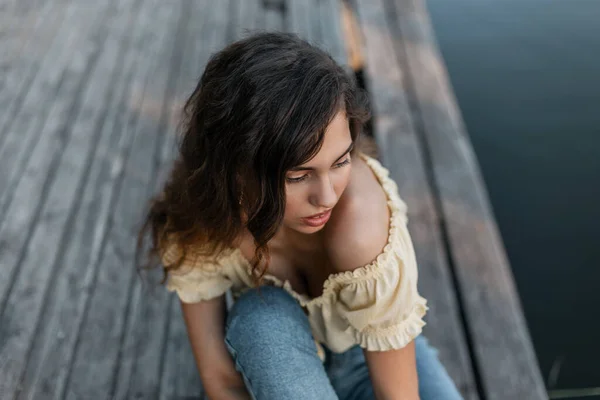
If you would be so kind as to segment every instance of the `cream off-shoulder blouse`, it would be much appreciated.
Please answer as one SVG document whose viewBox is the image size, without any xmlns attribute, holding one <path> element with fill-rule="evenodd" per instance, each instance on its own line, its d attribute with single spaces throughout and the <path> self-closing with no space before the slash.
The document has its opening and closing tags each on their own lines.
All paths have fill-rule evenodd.
<svg viewBox="0 0 600 400">
<path fill-rule="evenodd" d="M 407 228 L 406 206 L 399 196 L 396 183 L 389 177 L 389 171 L 376 160 L 368 156 L 360 154 L 377 177 L 387 196 L 390 213 L 390 225 L 387 244 L 374 261 L 355 270 L 332 274 L 324 283 L 322 295 L 314 299 L 295 292 L 288 281 L 283 281 L 266 273 L 263 282 L 283 288 L 306 309 L 315 340 L 324 344 L 334 352 L 342 352 L 357 344 L 370 351 L 383 351 L 402 348 L 420 334 L 425 324 L 422 319 L 427 310 L 426 299 L 420 296 L 417 289 L 418 274 L 413 246 Z M 211 261 L 190 257 L 196 260 L 187 264 L 185 260 L 181 268 L 168 274 L 167 290 L 176 291 L 182 302 L 191 303 L 218 297 L 231 288 L 234 298 L 253 285 L 250 264 L 238 248 L 230 248 Z M 169 246 L 163 256 L 163 262 L 170 263 L 177 259 L 178 251 L 176 246 Z"/>
</svg>

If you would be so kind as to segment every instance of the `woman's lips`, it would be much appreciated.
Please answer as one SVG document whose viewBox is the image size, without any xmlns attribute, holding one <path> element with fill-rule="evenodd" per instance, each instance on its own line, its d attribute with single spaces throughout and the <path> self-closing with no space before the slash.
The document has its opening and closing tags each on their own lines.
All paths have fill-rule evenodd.
<svg viewBox="0 0 600 400">
<path fill-rule="evenodd" d="M 314 227 L 322 226 L 323 225 L 327 222 L 331 215 L 331 209 L 326 212 L 321 214 L 316 215 L 318 216 L 308 217 L 302 218 L 302 221 L 307 225 Z"/>
</svg>

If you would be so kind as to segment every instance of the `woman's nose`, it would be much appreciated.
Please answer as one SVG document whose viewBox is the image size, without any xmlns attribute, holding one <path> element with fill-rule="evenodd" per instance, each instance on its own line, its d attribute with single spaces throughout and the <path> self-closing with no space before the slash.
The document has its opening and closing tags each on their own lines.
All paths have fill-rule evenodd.
<svg viewBox="0 0 600 400">
<path fill-rule="evenodd" d="M 333 183 L 327 176 L 326 178 L 320 179 L 314 192 L 311 201 L 315 206 L 323 208 L 330 208 L 334 207 L 337 202 L 337 196 L 334 187 Z"/>
</svg>

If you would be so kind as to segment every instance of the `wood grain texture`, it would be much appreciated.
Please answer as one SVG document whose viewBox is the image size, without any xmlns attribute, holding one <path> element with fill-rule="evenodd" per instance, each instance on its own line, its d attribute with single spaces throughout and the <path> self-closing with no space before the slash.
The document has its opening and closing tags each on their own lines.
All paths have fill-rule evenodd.
<svg viewBox="0 0 600 400">
<path fill-rule="evenodd" d="M 42 2 L 34 6 L 20 11 L 7 9 L 5 4 L 0 10 L 0 67 L 15 67 L 14 62 L 27 55 L 26 50 L 31 46 L 40 46 L 38 42 L 44 39 L 45 33 L 58 27 L 55 22 L 56 18 L 66 6 L 65 1 L 60 1 L 59 4 L 47 2 Z M 0 81 L 5 77 L 1 76 Z"/>
<path fill-rule="evenodd" d="M 337 63 L 343 66 L 350 72 L 348 64 L 348 56 L 342 26 L 342 3 L 338 0 L 320 0 L 315 3 L 316 13 L 315 15 L 318 19 L 319 27 L 317 39 L 319 45 L 330 54 Z"/>
<path fill-rule="evenodd" d="M 264 15 L 264 9 L 262 4 L 262 0 L 232 0 L 231 4 L 232 14 L 229 18 L 229 22 L 231 34 L 228 39 L 233 40 L 238 40 L 250 34 L 258 29 L 264 29 L 264 20 L 260 20 Z"/>
<path fill-rule="evenodd" d="M 320 35 L 320 25 L 316 0 L 287 0 L 286 5 L 285 31 L 296 33 L 302 38 L 312 43 L 316 42 Z"/>
<path fill-rule="evenodd" d="M 265 21 L 264 27 L 266 31 L 272 31 L 281 32 L 284 28 L 284 24 L 283 13 L 281 8 L 270 7 L 265 9 L 264 14 L 264 23 Z"/>
<path fill-rule="evenodd" d="M 392 33 L 387 27 L 386 17 L 387 13 L 383 1 L 357 1 L 358 19 L 363 36 L 367 86 L 374 110 L 374 121 L 375 137 L 379 147 L 382 161 L 398 184 L 400 194 L 408 205 L 410 223 L 409 227 L 419 262 L 420 280 L 420 289 L 428 300 L 430 309 L 426 318 L 427 324 L 425 334 L 440 351 L 440 357 L 445 366 L 466 399 L 476 399 L 477 395 L 466 344 L 459 316 L 458 308 L 443 246 L 432 192 L 427 179 L 421 147 L 414 128 L 413 118 L 406 95 L 407 78 L 395 55 L 395 48 L 398 44 Z"/>
<path fill-rule="evenodd" d="M 166 349 L 169 344 L 168 330 L 170 321 L 170 308 L 174 297 L 158 284 L 163 271 L 155 270 L 135 277 L 133 290 L 123 346 L 123 356 L 118 367 L 117 386 L 114 397 L 118 399 L 135 398 L 159 398 L 163 392 L 163 378 L 168 367 L 165 362 Z M 165 181 L 169 167 L 175 155 L 175 137 L 177 126 L 177 114 L 186 94 L 194 87 L 201 70 L 198 64 L 198 54 L 201 50 L 202 41 L 195 39 L 206 35 L 206 20 L 211 14 L 203 11 L 209 6 L 207 0 L 199 0 L 192 2 L 183 2 L 175 43 L 174 52 L 170 61 L 165 60 L 163 68 L 171 64 L 166 99 L 160 112 L 159 139 L 155 158 L 156 168 L 154 178 L 149 185 L 153 195 L 161 188 Z M 203 392 L 195 370 L 194 361 L 190 350 L 175 362 L 188 369 L 187 374 L 196 377 L 183 391 L 191 394 L 196 398 L 202 398 Z M 166 398 L 177 398 L 172 391 Z"/>
<path fill-rule="evenodd" d="M 115 166 L 122 169 L 122 187 L 110 209 L 119 218 L 111 218 L 98 262 L 98 269 L 93 291 L 90 297 L 85 318 L 82 324 L 69 378 L 65 390 L 64 398 L 101 398 L 105 396 L 114 396 L 119 389 L 119 395 L 127 394 L 128 388 L 118 384 L 120 373 L 131 376 L 132 363 L 128 360 L 137 349 L 124 347 L 129 318 L 136 307 L 132 301 L 134 284 L 136 276 L 133 257 L 135 248 L 135 227 L 141 216 L 140 205 L 146 201 L 153 183 L 156 153 L 160 135 L 161 117 L 169 80 L 170 63 L 163 60 L 170 60 L 173 53 L 178 23 L 182 15 L 180 3 L 154 2 L 144 4 L 151 11 L 140 44 L 148 43 L 148 52 L 142 52 L 127 103 L 135 117 L 133 124 L 125 133 L 132 149 L 126 160 Z M 148 365 L 148 374 L 159 373 L 159 365 Z M 152 29 L 156 25 L 166 27 L 161 30 Z"/>
<path fill-rule="evenodd" d="M 78 4 L 70 4 L 49 15 L 45 24 L 37 23 L 34 28 L 36 36 L 35 40 L 30 40 L 17 59 L 11 61 L 9 55 L 0 62 L 9 64 L 2 67 L 4 72 L 0 78 L 0 157 L 0 169 L 5 172 L 0 175 L 0 218 L 6 204 L 6 192 L 14 187 L 14 181 L 22 171 L 23 165 L 32 148 L 36 137 L 30 131 L 38 132 L 50 109 L 49 104 L 59 90 L 64 72 L 79 39 L 85 38 L 88 27 L 84 26 L 87 20 L 84 13 L 86 10 Z M 94 12 L 95 8 L 91 5 L 87 10 Z"/>
<path fill-rule="evenodd" d="M 131 130 L 140 110 L 134 108 L 129 100 L 138 96 L 141 85 L 136 74 L 141 73 L 147 68 L 138 64 L 155 56 L 147 31 L 155 19 L 148 7 L 140 9 L 137 1 L 138 8 L 122 24 L 128 28 L 125 33 L 121 28 L 118 36 L 113 37 L 113 46 L 118 42 L 123 42 L 121 53 L 116 55 L 107 42 L 104 53 L 118 61 L 118 71 L 111 81 L 114 88 L 112 95 L 106 102 L 108 107 L 101 129 L 100 137 L 85 186 L 82 190 L 82 203 L 68 234 L 71 238 L 65 246 L 57 268 L 54 289 L 50 294 L 33 350 L 28 362 L 28 368 L 23 385 L 25 390 L 19 398 L 36 398 L 43 395 L 62 398 L 82 323 L 93 287 L 99 261 L 106 238 L 115 198 L 122 189 L 123 163 L 131 149 Z M 107 79 L 96 79 L 91 78 L 99 85 Z M 149 365 L 146 373 L 151 374 L 153 368 Z M 129 90 L 135 90 L 133 96 Z"/>
<path fill-rule="evenodd" d="M 72 18 L 66 18 L 66 23 L 71 25 L 71 29 L 64 28 L 57 34 L 58 40 L 54 42 L 51 51 L 42 64 L 43 71 L 36 78 L 18 110 L 13 110 L 9 104 L 0 114 L 6 121 L 10 121 L 9 130 L 5 132 L 0 141 L 0 168 L 3 172 L 0 176 L 0 222 L 4 218 L 18 182 L 23 176 L 23 169 L 41 137 L 40 132 L 47 120 L 53 124 L 59 115 L 67 114 L 82 81 L 75 79 L 85 73 L 86 61 L 90 55 L 90 50 L 83 51 L 71 62 L 67 61 L 72 57 L 74 49 L 81 48 L 81 44 L 89 35 L 89 29 L 98 24 L 91 24 L 82 14 L 82 10 L 68 8 Z M 11 88 L 5 88 L 0 94 L 11 95 Z M 15 94 L 15 98 L 21 97 L 21 93 Z M 0 298 L 3 291 L 0 286 Z M 7 100 L 14 100 L 11 96 Z"/>
<path fill-rule="evenodd" d="M 29 8 L 23 12 L 18 12 L 14 10 L 0 9 L 0 88 L 6 84 L 7 74 L 20 67 L 24 67 L 23 58 L 30 60 L 37 58 L 32 50 L 42 51 L 58 27 L 61 15 L 65 8 L 62 4 L 57 8 L 50 2 L 45 2 L 35 7 Z"/>
<path fill-rule="evenodd" d="M 286 6 L 285 31 L 298 34 L 302 38 L 328 52 L 333 58 L 337 62 L 345 68 L 349 74 L 351 73 L 348 61 L 348 57 L 342 24 L 342 5 L 340 1 L 336 0 L 288 0 Z"/>
<path fill-rule="evenodd" d="M 0 334 L 0 341 L 4 344 L 0 358 L 11 360 L 7 371 L 0 373 L 0 379 L 7 379 L 1 385 L 9 392 L 19 382 L 44 303 L 47 290 L 51 282 L 54 263 L 62 248 L 65 231 L 69 225 L 70 215 L 79 206 L 77 192 L 88 167 L 88 161 L 97 140 L 96 127 L 104 112 L 103 101 L 110 91 L 110 87 L 102 83 L 110 79 L 115 67 L 115 56 L 109 51 L 100 54 L 100 48 L 112 40 L 116 47 L 121 39 L 112 37 L 114 32 L 109 32 L 110 24 L 104 23 L 103 18 L 111 18 L 110 13 L 101 13 L 96 28 L 91 29 L 85 47 L 88 51 L 79 69 L 72 72 L 73 87 L 83 86 L 82 90 L 76 89 L 79 94 L 68 101 L 81 103 L 62 115 L 58 115 L 48 123 L 29 163 L 26 174 L 20 182 L 3 228 L 14 229 L 15 223 L 14 215 L 29 213 L 33 208 L 35 217 L 33 229 L 24 229 L 18 236 L 12 235 L 6 239 L 13 245 L 20 248 L 20 259 L 10 266 L 18 273 L 5 297 Z M 48 190 L 42 190 L 38 205 L 29 201 L 32 187 L 43 187 L 48 185 Z M 125 22 L 121 30 L 116 29 L 114 35 L 124 32 Z M 4 262 L 10 253 L 1 254 Z M 115 11 L 126 11 L 127 2 L 123 9 Z M 89 79 L 88 72 L 94 79 Z"/>
<path fill-rule="evenodd" d="M 420 129 L 425 141 L 431 166 L 432 179 L 435 183 L 449 246 L 449 254 L 457 277 L 469 333 L 484 393 L 488 399 L 543 399 L 547 397 L 510 269 L 474 153 L 465 130 L 436 42 L 424 1 L 420 0 L 389 0 L 391 5 L 395 6 L 394 21 L 400 35 L 405 68 L 412 84 L 411 95 L 420 123 Z"/>
<path fill-rule="evenodd" d="M 23 82 L 24 78 L 39 66 L 39 53 L 48 49 L 49 43 L 55 35 L 64 14 L 65 7 L 53 7 L 52 3 L 48 2 L 35 10 L 31 10 L 25 15 L 16 15 L 8 12 L 0 13 L 1 18 L 0 25 L 0 107 L 10 107 L 9 113 L 0 115 L 0 144 L 5 131 L 4 126 L 11 120 L 8 116 L 14 114 L 14 108 L 18 102 L 14 100 L 23 94 L 19 87 Z M 13 96 L 7 95 L 9 90 Z"/>
</svg>

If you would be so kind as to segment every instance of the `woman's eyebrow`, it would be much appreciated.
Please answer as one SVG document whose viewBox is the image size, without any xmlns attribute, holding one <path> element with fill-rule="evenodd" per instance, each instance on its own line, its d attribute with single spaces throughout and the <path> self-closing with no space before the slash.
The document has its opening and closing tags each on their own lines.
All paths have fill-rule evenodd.
<svg viewBox="0 0 600 400">
<path fill-rule="evenodd" d="M 297 166 L 299 167 L 294 167 L 289 170 L 291 171 L 313 171 L 316 169 L 315 168 L 308 166 Z M 352 150 L 354 146 L 354 142 L 353 141 L 344 153 L 339 156 L 334 162 L 334 163 L 338 161 L 342 158 Z"/>
</svg>

